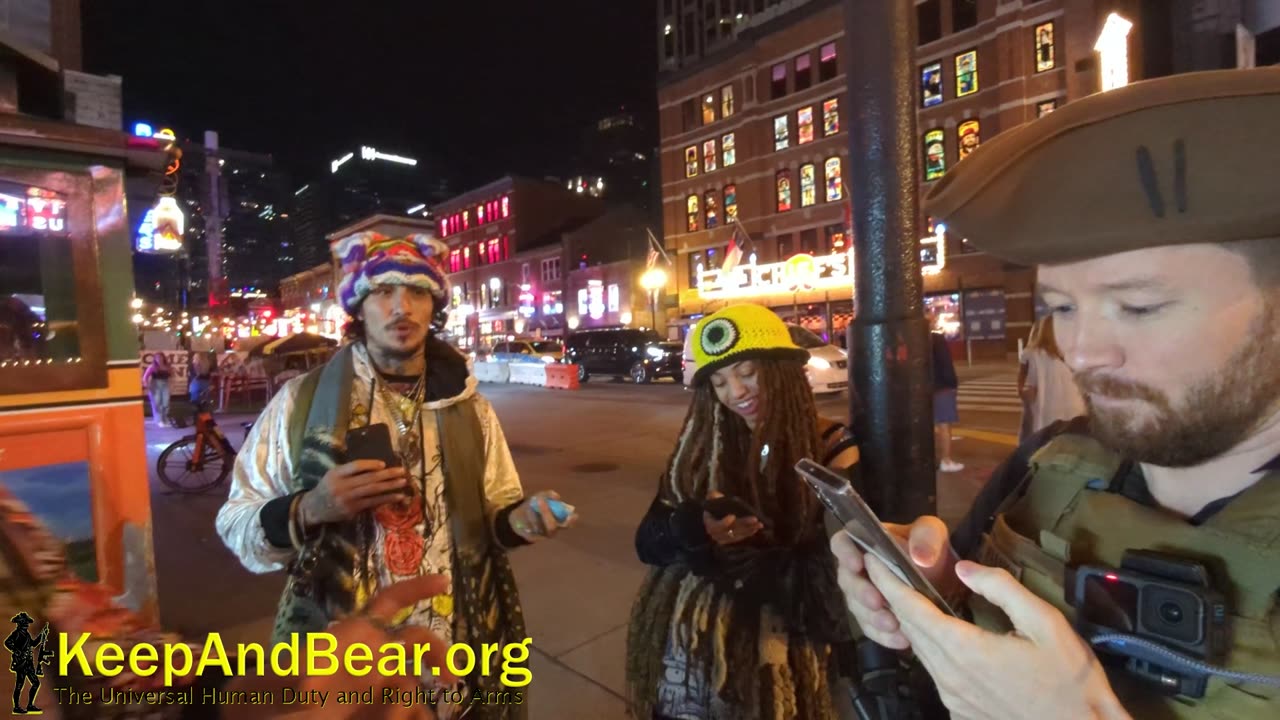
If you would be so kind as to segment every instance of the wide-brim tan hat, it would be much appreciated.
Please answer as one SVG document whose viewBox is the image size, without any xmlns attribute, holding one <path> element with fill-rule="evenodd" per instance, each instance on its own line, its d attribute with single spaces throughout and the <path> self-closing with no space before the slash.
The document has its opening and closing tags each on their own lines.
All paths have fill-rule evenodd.
<svg viewBox="0 0 1280 720">
<path fill-rule="evenodd" d="M 1156 246 L 1280 237 L 1280 142 L 1280 66 L 1255 69 L 1200 72 L 1143 81 L 1069 103 L 1048 115 L 994 137 L 962 161 L 932 187 L 924 201 L 926 212 L 976 247 L 1008 261 L 1026 265 L 1063 263 Z"/>
</svg>

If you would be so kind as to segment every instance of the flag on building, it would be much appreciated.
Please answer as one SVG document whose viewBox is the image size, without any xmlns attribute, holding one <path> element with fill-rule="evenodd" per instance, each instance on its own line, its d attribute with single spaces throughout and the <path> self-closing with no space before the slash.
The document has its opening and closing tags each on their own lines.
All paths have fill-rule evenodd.
<svg viewBox="0 0 1280 720">
<path fill-rule="evenodd" d="M 729 244 L 726 250 L 725 262 L 721 268 L 722 272 L 729 272 L 739 264 L 743 255 L 743 251 L 741 246 L 738 241 L 739 231 L 737 227 L 735 227 Z"/>
</svg>

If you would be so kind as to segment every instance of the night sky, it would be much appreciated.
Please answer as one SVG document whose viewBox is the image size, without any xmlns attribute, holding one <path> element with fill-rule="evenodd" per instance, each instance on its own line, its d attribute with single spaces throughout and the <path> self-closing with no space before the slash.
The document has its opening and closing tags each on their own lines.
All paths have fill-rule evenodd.
<svg viewBox="0 0 1280 720">
<path fill-rule="evenodd" d="M 326 169 L 329 161 L 368 143 L 384 151 L 414 156 L 428 169 L 434 157 L 460 192 L 512 172 L 537 176 L 569 172 L 563 160 L 579 146 L 582 134 L 599 117 L 623 107 L 639 112 L 653 127 L 656 101 L 656 10 L 653 0 L 169 0 L 84 0 L 83 37 L 86 72 L 123 75 L 126 127 L 139 120 L 173 127 L 180 136 L 199 140 L 206 129 L 217 130 L 223 147 L 273 154 L 298 185 Z"/>
</svg>

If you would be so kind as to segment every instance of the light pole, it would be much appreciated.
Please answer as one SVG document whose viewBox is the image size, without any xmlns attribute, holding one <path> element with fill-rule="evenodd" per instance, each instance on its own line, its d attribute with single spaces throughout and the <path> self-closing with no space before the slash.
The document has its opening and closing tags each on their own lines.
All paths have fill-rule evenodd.
<svg viewBox="0 0 1280 720">
<path fill-rule="evenodd" d="M 667 280 L 667 275 L 665 271 L 660 268 L 653 267 L 646 271 L 642 276 L 640 280 L 641 286 L 648 292 L 650 301 L 652 324 L 655 331 L 657 330 L 657 324 L 656 305 L 657 293 L 666 286 Z"/>
</svg>

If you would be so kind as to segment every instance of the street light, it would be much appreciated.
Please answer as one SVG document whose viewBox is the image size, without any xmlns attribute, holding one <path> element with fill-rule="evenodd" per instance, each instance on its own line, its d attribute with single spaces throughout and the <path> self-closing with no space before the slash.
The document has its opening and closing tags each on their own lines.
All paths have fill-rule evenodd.
<svg viewBox="0 0 1280 720">
<path fill-rule="evenodd" d="M 657 292 L 666 286 L 667 280 L 667 275 L 665 271 L 660 268 L 655 267 L 646 271 L 640 279 L 641 287 L 648 291 L 650 297 L 651 313 L 653 328 L 657 329 L 656 305 Z"/>
</svg>

